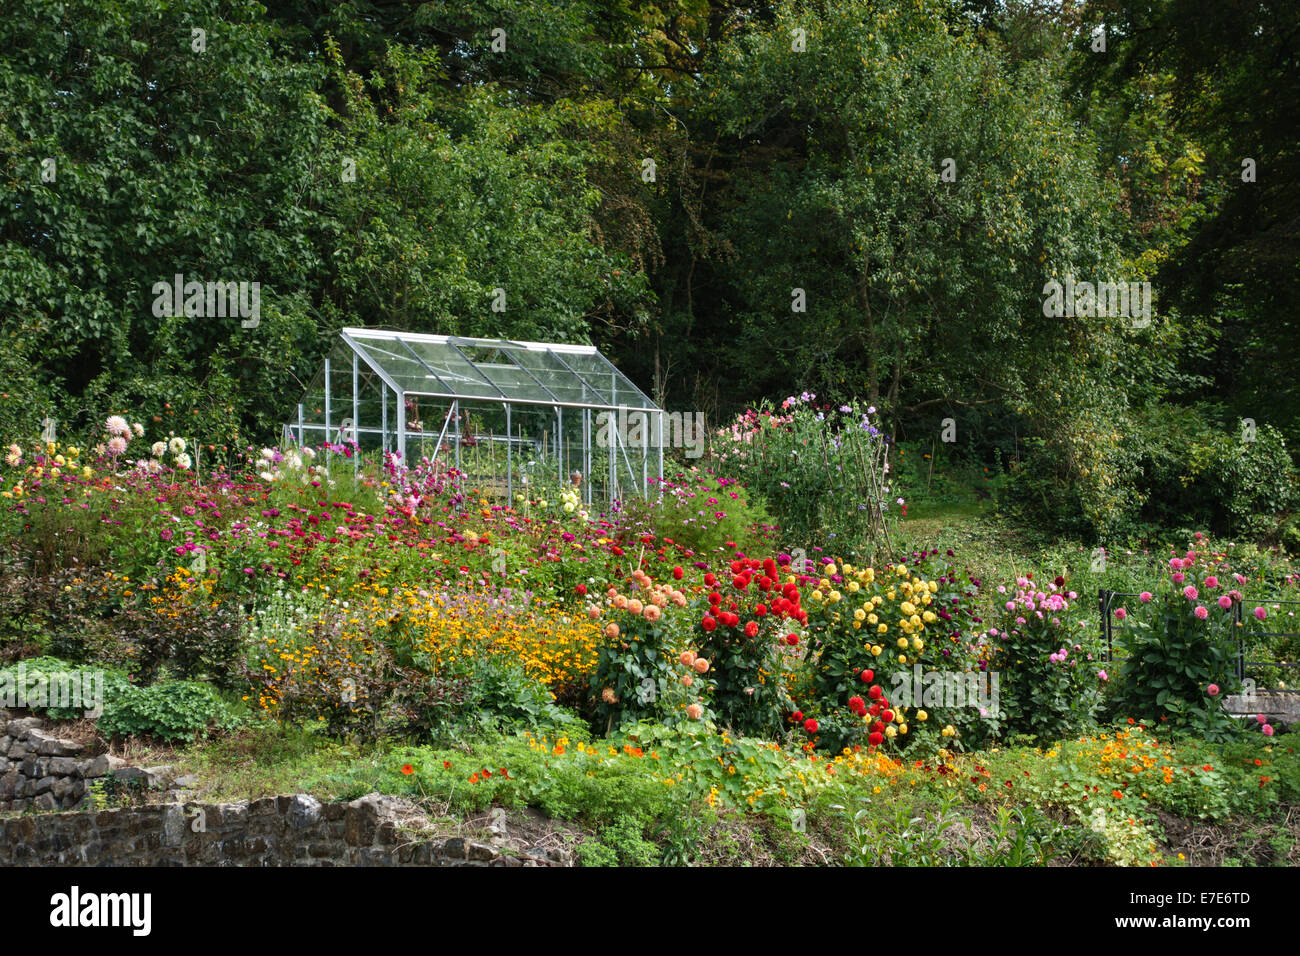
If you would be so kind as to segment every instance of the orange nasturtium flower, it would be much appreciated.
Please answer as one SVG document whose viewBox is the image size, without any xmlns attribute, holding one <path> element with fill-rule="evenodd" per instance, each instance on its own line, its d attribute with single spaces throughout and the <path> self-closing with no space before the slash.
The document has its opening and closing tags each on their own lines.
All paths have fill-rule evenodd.
<svg viewBox="0 0 1300 956">
<path fill-rule="evenodd" d="M 410 775 L 414 773 L 414 769 L 412 765 L 408 763 L 401 768 L 401 772 L 405 775 Z"/>
</svg>

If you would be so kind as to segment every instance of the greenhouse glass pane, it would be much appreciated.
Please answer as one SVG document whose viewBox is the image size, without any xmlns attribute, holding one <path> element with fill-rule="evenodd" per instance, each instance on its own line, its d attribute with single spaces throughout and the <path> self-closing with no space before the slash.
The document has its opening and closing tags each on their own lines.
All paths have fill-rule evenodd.
<svg viewBox="0 0 1300 956">
<path fill-rule="evenodd" d="M 437 393 L 444 391 L 443 387 L 418 360 L 405 351 L 399 342 L 357 338 L 357 347 L 391 378 L 404 391 Z"/>
<path fill-rule="evenodd" d="M 399 344 L 407 346 L 424 363 L 428 365 L 451 393 L 465 398 L 502 399 L 502 392 L 498 388 L 450 345 L 405 336 Z"/>
<path fill-rule="evenodd" d="M 612 393 L 612 404 L 626 406 L 630 408 L 658 408 L 655 404 L 646 396 L 622 373 L 597 352 L 581 353 L 563 352 L 555 348 L 555 354 L 585 380 L 608 394 Z"/>
<path fill-rule="evenodd" d="M 543 348 L 530 348 L 518 345 L 501 346 L 500 351 L 514 360 L 535 378 L 561 402 L 577 404 L 612 407 L 616 405 L 608 388 L 601 389 L 593 382 L 588 382 L 569 368 L 553 353 Z"/>
</svg>

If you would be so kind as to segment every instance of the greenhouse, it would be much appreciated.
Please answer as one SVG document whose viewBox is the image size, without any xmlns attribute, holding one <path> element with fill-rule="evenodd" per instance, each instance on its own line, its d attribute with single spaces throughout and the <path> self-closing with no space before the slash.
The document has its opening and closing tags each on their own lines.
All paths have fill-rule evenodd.
<svg viewBox="0 0 1300 956">
<path fill-rule="evenodd" d="M 650 495 L 663 474 L 663 449 L 667 425 L 663 411 L 594 347 L 460 337 L 345 327 L 284 428 L 284 439 L 302 445 L 355 445 L 362 455 L 389 451 L 408 463 L 436 459 L 466 475 L 485 493 L 511 500 L 559 484 L 579 487 L 586 504 L 621 499 L 631 494 Z"/>
</svg>

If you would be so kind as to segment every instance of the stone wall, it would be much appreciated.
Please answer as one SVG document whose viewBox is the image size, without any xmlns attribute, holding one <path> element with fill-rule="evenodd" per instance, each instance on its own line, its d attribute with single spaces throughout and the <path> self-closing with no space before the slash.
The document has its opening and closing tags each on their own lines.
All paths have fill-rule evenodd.
<svg viewBox="0 0 1300 956">
<path fill-rule="evenodd" d="M 1248 698 L 1241 696 L 1225 696 L 1224 709 L 1233 716 L 1251 716 L 1262 713 L 1272 723 L 1290 727 L 1300 723 L 1300 693 L 1271 691 L 1256 691 L 1252 697 Z"/>
<path fill-rule="evenodd" d="M 435 833 L 427 817 L 407 800 L 373 793 L 354 801 L 325 804 L 306 794 L 223 804 L 163 804 L 89 812 L 29 813 L 0 820 L 0 866 L 79 865 L 163 866 L 168 865 L 243 866 L 572 866 L 574 857 L 566 847 L 538 847 L 512 834 L 501 810 L 486 822 L 481 839 Z"/>
<path fill-rule="evenodd" d="M 0 709 L 0 810 L 53 810 L 84 805 L 89 781 L 109 774 L 147 776 L 146 772 L 136 768 L 128 768 L 125 761 L 110 755 L 87 757 L 81 744 L 43 731 L 45 724 L 39 717 L 8 719 L 8 713 Z"/>
</svg>

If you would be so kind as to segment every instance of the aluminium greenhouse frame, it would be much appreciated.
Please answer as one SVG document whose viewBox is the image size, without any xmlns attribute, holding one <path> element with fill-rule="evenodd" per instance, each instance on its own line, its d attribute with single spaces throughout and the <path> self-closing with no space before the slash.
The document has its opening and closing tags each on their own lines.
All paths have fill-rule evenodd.
<svg viewBox="0 0 1300 956">
<path fill-rule="evenodd" d="M 413 443 L 418 443 L 421 458 L 452 454 L 457 471 L 464 471 L 466 457 L 480 463 L 486 453 L 493 469 L 491 481 L 500 486 L 498 457 L 504 448 L 504 488 L 508 500 L 514 500 L 518 472 L 549 475 L 552 463 L 559 483 L 581 485 L 588 506 L 598 497 L 612 502 L 631 489 L 649 498 L 653 480 L 663 480 L 666 413 L 593 346 L 476 338 L 345 327 L 295 410 L 295 419 L 284 424 L 283 439 L 298 445 L 356 443 L 357 449 L 390 451 L 406 462 Z M 437 412 L 426 426 L 420 400 Z"/>
</svg>

